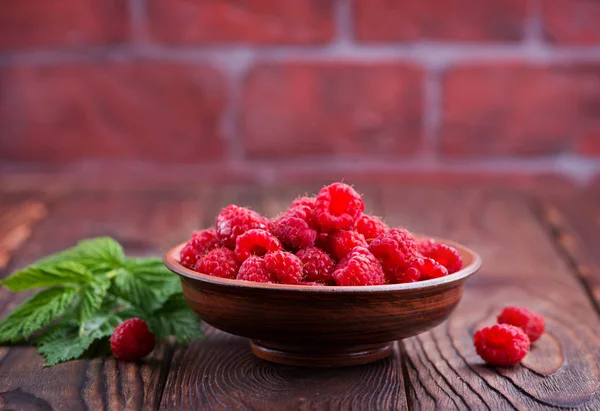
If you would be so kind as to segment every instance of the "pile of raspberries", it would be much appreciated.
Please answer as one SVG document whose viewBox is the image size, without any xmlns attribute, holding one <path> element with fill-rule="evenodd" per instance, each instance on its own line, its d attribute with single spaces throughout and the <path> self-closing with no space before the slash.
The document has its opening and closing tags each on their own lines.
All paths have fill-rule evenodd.
<svg viewBox="0 0 600 411">
<path fill-rule="evenodd" d="M 463 263 L 457 249 L 431 240 L 417 241 L 410 232 L 402 228 L 389 228 L 379 217 L 363 214 L 364 203 L 361 197 L 351 186 L 341 183 L 335 183 L 321 189 L 315 197 L 300 197 L 293 201 L 286 212 L 270 220 L 247 208 L 229 205 L 218 214 L 214 228 L 197 231 L 180 251 L 180 264 L 201 273 L 218 277 L 265 283 L 296 284 L 311 286 L 331 285 L 344 286 L 358 286 L 405 283 L 442 277 L 460 270 Z"/>
</svg>

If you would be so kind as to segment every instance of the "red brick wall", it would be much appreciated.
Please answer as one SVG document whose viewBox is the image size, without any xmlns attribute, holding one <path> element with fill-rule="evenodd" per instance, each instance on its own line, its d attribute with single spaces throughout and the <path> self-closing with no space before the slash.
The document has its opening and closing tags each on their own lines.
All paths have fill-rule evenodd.
<svg viewBox="0 0 600 411">
<path fill-rule="evenodd" d="M 330 178 L 361 176 L 384 177 L 419 174 L 559 174 L 584 183 L 600 176 L 600 2 L 596 0 L 168 0 L 7 0 L 0 11 L 0 170 L 45 169 L 76 170 L 137 169 L 195 170 L 206 178 L 299 179 L 320 175 Z"/>
</svg>

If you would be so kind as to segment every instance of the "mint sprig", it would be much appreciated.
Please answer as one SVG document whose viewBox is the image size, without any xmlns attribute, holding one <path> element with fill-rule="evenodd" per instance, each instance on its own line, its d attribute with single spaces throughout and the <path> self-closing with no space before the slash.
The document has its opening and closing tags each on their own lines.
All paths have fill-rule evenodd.
<svg viewBox="0 0 600 411">
<path fill-rule="evenodd" d="M 47 366 L 82 357 L 95 343 L 105 342 L 119 323 L 129 318 L 139 317 L 145 320 L 157 338 L 174 335 L 179 343 L 202 337 L 199 318 L 188 306 L 183 296 L 179 279 L 166 268 L 159 258 L 127 258 L 118 242 L 108 236 L 81 241 L 74 247 L 43 259 L 14 273 L 5 279 L 0 281 L 0 285 L 16 292 L 40 288 L 45 288 L 25 301 L 0 322 L 0 343 L 13 343 L 21 341 L 29 341 L 38 346 L 38 352 L 45 357 Z"/>
</svg>

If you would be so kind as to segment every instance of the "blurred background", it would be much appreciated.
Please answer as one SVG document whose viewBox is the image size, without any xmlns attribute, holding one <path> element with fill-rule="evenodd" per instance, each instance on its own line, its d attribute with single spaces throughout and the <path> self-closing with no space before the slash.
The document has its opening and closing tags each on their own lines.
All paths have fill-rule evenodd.
<svg viewBox="0 0 600 411">
<path fill-rule="evenodd" d="M 7 0 L 0 9 L 0 170 L 2 177 L 28 179 L 114 180 L 115 176 L 158 182 L 254 182 L 269 184 L 316 179 L 440 181 L 451 179 L 483 179 L 534 185 L 545 179 L 560 179 L 585 186 L 598 183 L 600 174 L 600 2 L 596 0 L 421 0 L 20 0 Z"/>
</svg>

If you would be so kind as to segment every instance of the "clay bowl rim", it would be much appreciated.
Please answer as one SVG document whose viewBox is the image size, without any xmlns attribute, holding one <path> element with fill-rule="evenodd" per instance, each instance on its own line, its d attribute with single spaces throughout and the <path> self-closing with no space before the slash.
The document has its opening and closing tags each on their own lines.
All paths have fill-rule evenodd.
<svg viewBox="0 0 600 411">
<path fill-rule="evenodd" d="M 476 273 L 482 265 L 482 259 L 476 252 L 467 247 L 456 242 L 436 237 L 415 235 L 418 238 L 432 238 L 437 242 L 449 245 L 457 249 L 461 255 L 468 255 L 472 262 L 455 273 L 439 278 L 410 283 L 361 286 L 314 286 L 266 283 L 260 283 L 234 279 L 227 279 L 208 275 L 191 270 L 180 264 L 179 259 L 179 253 L 181 249 L 187 242 L 183 242 L 172 248 L 167 252 L 163 260 L 166 267 L 178 275 L 193 280 L 237 288 L 271 290 L 294 291 L 310 293 L 332 293 L 381 292 L 424 289 L 461 281 Z"/>
</svg>

